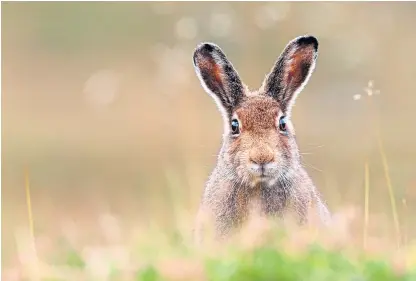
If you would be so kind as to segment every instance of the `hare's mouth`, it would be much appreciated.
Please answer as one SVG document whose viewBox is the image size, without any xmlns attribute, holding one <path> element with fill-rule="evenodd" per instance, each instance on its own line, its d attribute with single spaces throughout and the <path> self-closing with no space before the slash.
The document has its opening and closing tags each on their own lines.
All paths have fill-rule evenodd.
<svg viewBox="0 0 416 281">
<path fill-rule="evenodd" d="M 262 164 L 250 163 L 248 168 L 250 173 L 257 179 L 262 181 L 269 180 L 272 178 L 275 173 L 277 165 L 277 164 L 272 162 L 270 163 Z"/>
<path fill-rule="evenodd" d="M 253 175 L 252 182 L 252 186 L 254 187 L 258 185 L 259 184 L 263 184 L 270 185 L 274 183 L 276 179 L 273 177 L 269 175 L 261 175 L 259 176 Z"/>
</svg>

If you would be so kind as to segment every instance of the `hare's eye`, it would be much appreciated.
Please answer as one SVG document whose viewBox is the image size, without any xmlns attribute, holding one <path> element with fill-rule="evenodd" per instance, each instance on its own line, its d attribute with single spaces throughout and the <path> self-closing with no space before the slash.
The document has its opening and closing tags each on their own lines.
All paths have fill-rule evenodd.
<svg viewBox="0 0 416 281">
<path fill-rule="evenodd" d="M 281 118 L 280 116 L 279 123 L 279 129 L 280 131 L 285 133 L 287 129 L 286 118 L 287 117 L 283 116 Z"/>
<path fill-rule="evenodd" d="M 231 122 L 231 126 L 232 134 L 234 134 L 235 135 L 240 133 L 239 123 L 237 119 L 233 119 Z"/>
</svg>

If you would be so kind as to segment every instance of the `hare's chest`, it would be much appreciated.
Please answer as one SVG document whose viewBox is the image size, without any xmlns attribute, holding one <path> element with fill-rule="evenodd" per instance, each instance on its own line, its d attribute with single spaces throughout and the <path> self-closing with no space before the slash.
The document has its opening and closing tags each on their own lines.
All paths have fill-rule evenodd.
<svg viewBox="0 0 416 281">
<path fill-rule="evenodd" d="M 235 203 L 236 210 L 239 215 L 243 218 L 254 216 L 261 216 L 264 212 L 263 195 L 262 188 L 259 184 L 258 186 L 246 188 L 241 188 L 236 192 Z"/>
<path fill-rule="evenodd" d="M 289 203 L 289 194 L 283 189 L 276 187 L 269 187 L 263 186 L 259 184 L 254 187 L 249 188 L 245 189 L 241 189 L 236 193 L 235 202 L 236 211 L 241 217 L 245 218 L 255 216 L 281 216 Z"/>
</svg>

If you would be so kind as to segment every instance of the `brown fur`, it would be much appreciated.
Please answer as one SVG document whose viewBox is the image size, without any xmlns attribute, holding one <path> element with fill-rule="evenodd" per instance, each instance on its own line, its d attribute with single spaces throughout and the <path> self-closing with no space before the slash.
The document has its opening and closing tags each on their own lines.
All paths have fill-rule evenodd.
<svg viewBox="0 0 416 281">
<path fill-rule="evenodd" d="M 292 79 L 294 79 L 296 84 L 299 84 L 301 81 L 303 76 L 305 76 L 306 75 L 302 73 L 303 68 L 298 66 L 300 65 L 309 63 L 313 57 L 313 48 L 311 47 L 305 47 L 294 53 L 291 57 L 292 61 L 290 65 L 290 69 L 288 75 L 288 84 L 290 84 Z"/>
<path fill-rule="evenodd" d="M 291 107 L 297 94 L 306 83 L 314 66 L 317 50 L 317 40 L 312 37 L 299 37 L 289 43 L 263 84 L 259 91 L 250 93 L 240 81 L 236 72 L 219 47 L 213 44 L 201 44 L 194 53 L 194 61 L 198 76 L 208 92 L 214 97 L 222 110 L 225 123 L 225 131 L 222 148 L 219 154 L 217 164 L 206 185 L 197 218 L 196 237 L 200 241 L 207 213 L 211 216 L 217 237 L 225 237 L 236 227 L 241 225 L 254 210 L 261 215 L 283 217 L 288 211 L 294 211 L 300 224 L 307 223 L 311 208 L 314 202 L 323 223 L 329 219 L 329 213 L 318 192 L 301 163 L 293 127 L 289 119 Z M 239 121 L 239 133 L 233 135 L 229 128 L 232 118 Z M 287 118 L 286 130 L 282 131 L 279 127 L 280 116 Z"/>
<path fill-rule="evenodd" d="M 205 72 L 205 73 L 209 72 L 213 73 L 213 75 L 215 82 L 221 85 L 223 85 L 223 81 L 222 81 L 220 65 L 216 64 L 214 60 L 209 58 L 201 58 L 200 61 L 201 72 Z"/>
</svg>

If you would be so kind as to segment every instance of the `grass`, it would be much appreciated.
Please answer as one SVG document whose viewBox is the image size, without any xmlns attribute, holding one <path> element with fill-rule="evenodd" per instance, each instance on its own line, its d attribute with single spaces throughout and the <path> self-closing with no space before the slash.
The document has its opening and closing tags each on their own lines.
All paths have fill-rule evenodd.
<svg viewBox="0 0 416 281">
<path fill-rule="evenodd" d="M 370 185 L 369 180 L 369 166 L 367 161 L 365 164 L 365 192 L 364 196 L 365 200 L 364 206 L 365 210 L 364 217 L 364 227 L 363 244 L 365 250 L 367 247 L 368 226 L 369 224 L 369 189 Z"/>
<path fill-rule="evenodd" d="M 139 280 L 147 281 L 168 280 L 201 280 L 224 281 L 275 280 L 289 281 L 302 280 L 372 280 L 376 281 L 391 280 L 416 280 L 416 268 L 415 263 L 416 247 L 408 247 L 406 251 L 399 251 L 393 246 L 389 249 L 387 244 L 381 244 L 376 251 L 369 251 L 367 243 L 370 238 L 368 233 L 369 211 L 369 166 L 366 162 L 365 171 L 364 251 L 359 247 L 355 248 L 351 240 L 345 239 L 336 231 L 346 231 L 341 225 L 335 225 L 323 231 L 313 226 L 301 228 L 286 222 L 282 228 L 282 222 L 270 221 L 250 221 L 241 232 L 227 243 L 222 244 L 210 243 L 197 247 L 192 243 L 189 230 L 180 227 L 179 221 L 187 221 L 182 212 L 178 212 L 180 198 L 174 199 L 172 207 L 174 211 L 172 225 L 176 226 L 169 231 L 155 226 L 140 230 L 141 236 L 109 237 L 121 231 L 116 218 L 105 214 L 105 219 L 110 225 L 102 225 L 102 233 L 97 235 L 97 240 L 103 236 L 107 238 L 105 243 L 96 243 L 90 240 L 88 245 L 76 245 L 65 237 L 65 232 L 59 239 L 61 244 L 56 244 L 58 255 L 44 255 L 38 258 L 35 247 L 30 247 L 36 243 L 31 205 L 29 179 L 27 171 L 25 173 L 27 202 L 29 221 L 29 230 L 26 236 L 20 236 L 17 242 L 21 244 L 20 250 L 31 252 L 33 258 L 25 262 L 21 262 L 19 266 L 3 275 L 8 280 Z M 179 184 L 172 173 L 167 173 L 168 180 Z M 342 221 L 342 213 L 335 215 L 335 222 Z"/>
<path fill-rule="evenodd" d="M 397 209 L 396 205 L 396 201 L 393 189 L 389 172 L 389 168 L 386 156 L 381 138 L 379 138 L 379 148 L 382 159 L 382 160 L 384 171 L 385 176 L 388 188 L 389 196 L 391 204 L 392 211 L 395 229 L 397 242 L 397 246 L 399 249 L 401 242 L 400 244 L 401 237 L 400 226 Z"/>
<path fill-rule="evenodd" d="M 377 92 L 379 95 L 380 91 L 378 90 L 374 90 L 373 85 L 373 81 L 369 81 L 368 85 L 365 89 L 368 95 L 366 104 L 368 108 L 369 115 L 368 115 L 370 127 L 375 131 L 377 142 L 385 177 L 388 190 L 393 218 L 397 244 L 397 248 L 400 248 L 401 244 L 401 236 L 399 218 L 396 204 L 396 200 L 389 171 L 389 167 L 386 154 L 383 143 L 380 126 L 378 120 L 379 120 L 372 96 L 374 96 Z M 368 198 L 365 199 L 368 200 Z"/>
<path fill-rule="evenodd" d="M 416 252 L 399 253 L 392 250 L 388 256 L 380 253 L 363 252 L 360 248 L 355 249 L 349 245 L 340 243 L 335 233 L 320 232 L 318 236 L 312 237 L 309 229 L 295 229 L 291 232 L 281 228 L 275 223 L 259 235 L 247 226 L 244 237 L 237 237 L 228 243 L 221 245 L 210 244 L 199 247 L 194 246 L 185 232 L 179 231 L 172 233 L 156 230 L 147 230 L 143 235 L 144 239 L 130 239 L 97 245 L 92 240 L 90 245 L 82 247 L 65 247 L 58 258 L 45 257 L 38 259 L 37 272 L 27 264 L 15 269 L 15 279 L 8 276 L 7 280 L 140 280 L 146 281 L 167 280 L 211 280 L 215 281 L 276 280 L 288 281 L 303 280 L 372 280 L 376 281 L 391 280 L 416 280 L 416 267 L 410 263 Z"/>
</svg>

